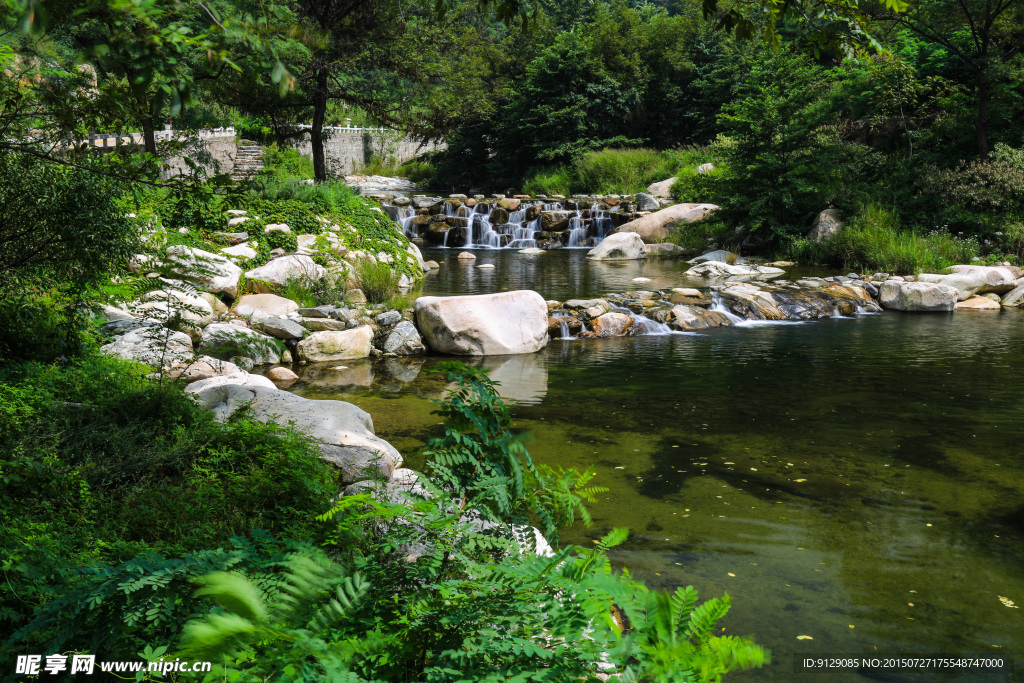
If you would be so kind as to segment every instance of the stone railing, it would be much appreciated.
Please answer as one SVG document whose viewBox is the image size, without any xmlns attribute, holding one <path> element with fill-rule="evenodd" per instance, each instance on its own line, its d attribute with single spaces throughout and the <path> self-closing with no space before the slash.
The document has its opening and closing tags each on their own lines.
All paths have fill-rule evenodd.
<svg viewBox="0 0 1024 683">
<path fill-rule="evenodd" d="M 392 129 L 381 127 L 339 126 L 324 126 L 322 130 L 344 133 L 380 133 L 399 132 Z M 313 127 L 308 124 L 302 124 L 297 127 L 305 130 Z"/>
<path fill-rule="evenodd" d="M 233 126 L 185 132 L 178 131 L 168 128 L 155 132 L 155 141 L 185 140 L 193 136 L 197 136 L 202 140 L 222 138 L 234 138 L 236 132 Z M 91 147 L 107 148 L 114 147 L 120 144 L 142 144 L 144 140 L 144 135 L 141 131 L 119 135 L 90 134 L 87 141 L 79 141 L 78 145 L 86 143 Z"/>
</svg>

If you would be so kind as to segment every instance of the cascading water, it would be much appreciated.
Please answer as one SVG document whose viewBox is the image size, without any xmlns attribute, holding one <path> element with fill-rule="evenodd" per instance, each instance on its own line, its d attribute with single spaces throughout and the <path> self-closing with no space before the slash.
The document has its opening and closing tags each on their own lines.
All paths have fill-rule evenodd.
<svg viewBox="0 0 1024 683">
<path fill-rule="evenodd" d="M 570 235 L 566 246 L 570 248 L 586 246 L 587 236 L 587 229 L 581 216 L 578 210 L 577 215 L 570 219 L 569 224 Z"/>
<path fill-rule="evenodd" d="M 591 248 L 611 233 L 617 223 L 623 222 L 626 218 L 616 221 L 619 209 L 590 200 L 575 200 L 562 202 L 543 200 L 524 200 L 515 210 L 509 211 L 507 221 L 502 223 L 490 221 L 496 204 L 483 202 L 468 207 L 460 200 L 433 200 L 433 205 L 414 200 L 413 205 L 399 207 L 385 203 L 384 208 L 390 217 L 401 224 L 403 232 L 411 239 L 423 238 L 422 246 L 501 249 L 546 248 Z M 559 230 L 543 229 L 550 223 L 540 215 L 549 212 L 563 212 L 561 217 L 555 217 L 552 224 L 562 226 Z M 428 208 L 434 220 L 429 230 L 417 219 L 417 214 L 427 214 Z M 442 216 L 446 225 L 436 225 Z M 563 213 L 569 212 L 567 225 Z"/>
<path fill-rule="evenodd" d="M 722 302 L 721 294 L 716 291 L 711 291 L 711 297 L 712 303 L 708 310 L 720 313 L 726 316 L 734 325 L 737 324 L 748 322 L 746 319 L 736 315 Z"/>
<path fill-rule="evenodd" d="M 633 325 L 640 330 L 642 335 L 655 335 L 684 334 L 681 332 L 673 330 L 667 325 L 656 321 L 640 314 L 635 313 L 627 308 L 612 304 L 609 310 L 627 315 L 633 320 Z"/>
</svg>

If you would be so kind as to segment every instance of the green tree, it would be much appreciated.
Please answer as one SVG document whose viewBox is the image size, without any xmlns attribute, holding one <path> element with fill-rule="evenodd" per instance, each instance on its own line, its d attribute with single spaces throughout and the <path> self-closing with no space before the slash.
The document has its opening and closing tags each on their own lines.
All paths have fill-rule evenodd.
<svg viewBox="0 0 1024 683">
<path fill-rule="evenodd" d="M 839 199 L 849 179 L 852 148 L 840 139 L 835 112 L 829 104 L 833 84 L 829 74 L 800 55 L 768 54 L 751 62 L 749 79 L 735 102 L 723 108 L 718 120 L 724 135 L 716 145 L 716 150 L 726 165 L 716 185 L 717 201 L 722 207 L 721 216 L 734 225 L 741 225 L 771 242 L 783 240 L 792 233 L 806 230 L 812 215 Z"/>
</svg>

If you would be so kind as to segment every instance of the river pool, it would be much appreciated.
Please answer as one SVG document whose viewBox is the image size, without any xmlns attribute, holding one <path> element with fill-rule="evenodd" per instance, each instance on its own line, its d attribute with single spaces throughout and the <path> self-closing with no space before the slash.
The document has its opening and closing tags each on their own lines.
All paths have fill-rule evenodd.
<svg viewBox="0 0 1024 683">
<path fill-rule="evenodd" d="M 943 314 L 892 313 L 814 322 L 750 325 L 692 334 L 552 342 L 539 354 L 481 359 L 513 404 L 514 428 L 527 434 L 536 461 L 598 470 L 596 482 L 611 489 L 592 510 L 595 524 L 566 533 L 561 540 L 587 546 L 613 526 L 628 526 L 632 536 L 612 557 L 654 588 L 696 585 L 704 598 L 729 593 L 734 607 L 722 624 L 727 634 L 749 635 L 773 651 L 773 665 L 763 670 L 730 676 L 730 680 L 928 681 L 933 680 L 1000 681 L 1024 679 L 1024 533 L 1024 310 Z M 447 263 L 425 283 L 423 294 L 462 294 L 530 288 L 557 299 L 686 285 L 684 264 L 656 261 L 615 265 L 586 263 L 583 250 L 527 256 L 505 251 L 477 251 L 478 261 L 495 263 L 493 271 L 456 262 L 456 251 L 433 250 L 423 256 Z M 310 398 L 341 398 L 370 412 L 379 435 L 395 445 L 414 469 L 423 464 L 416 450 L 441 429 L 431 400 L 444 395 L 444 382 L 427 372 L 438 358 L 350 362 L 343 372 L 307 365 L 293 391 Z M 794 673 L 794 661 L 805 656 L 883 656 L 907 654 L 1015 656 L 1017 672 L 947 673 L 914 671 Z"/>
</svg>

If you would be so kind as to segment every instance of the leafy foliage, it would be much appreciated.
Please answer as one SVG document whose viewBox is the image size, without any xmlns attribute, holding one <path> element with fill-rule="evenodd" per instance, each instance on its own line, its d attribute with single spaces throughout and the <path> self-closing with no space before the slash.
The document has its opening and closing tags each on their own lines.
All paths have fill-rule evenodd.
<svg viewBox="0 0 1024 683">
<path fill-rule="evenodd" d="M 454 363 L 441 368 L 456 385 L 439 412 L 448 419 L 445 434 L 430 445 L 432 479 L 422 476 L 409 492 L 383 482 L 343 497 L 323 519 L 335 522 L 334 553 L 296 553 L 289 557 L 280 591 L 271 596 L 240 574 L 215 573 L 203 579 L 200 593 L 225 607 L 185 627 L 181 656 L 221 663 L 212 676 L 231 675 L 237 680 L 453 681 L 592 680 L 601 667 L 617 671 L 625 681 L 711 681 L 732 670 L 764 665 L 768 653 L 745 638 L 714 636 L 715 625 L 729 609 L 728 597 L 697 604 L 697 592 L 691 586 L 672 595 L 653 593 L 624 573 L 613 572 L 606 553 L 628 537 L 624 529 L 613 529 L 593 549 L 567 548 L 557 553 L 533 554 L 533 531 L 517 522 L 522 509 L 543 509 L 546 518 L 560 524 L 571 523 L 581 500 L 601 490 L 583 488 L 591 473 L 536 471 L 523 444 L 508 432 L 508 413 L 485 374 Z"/>
</svg>

